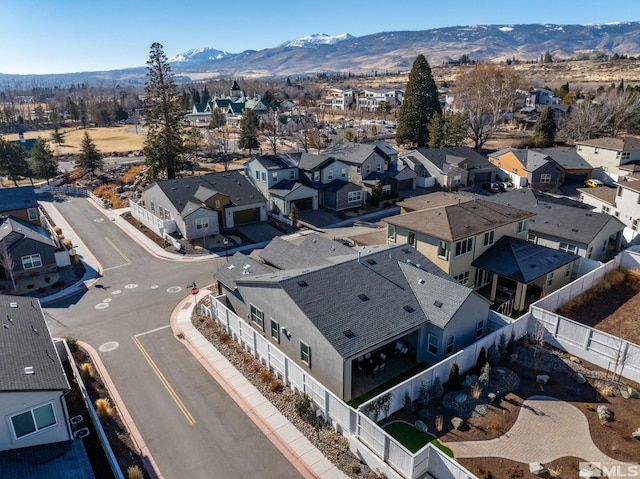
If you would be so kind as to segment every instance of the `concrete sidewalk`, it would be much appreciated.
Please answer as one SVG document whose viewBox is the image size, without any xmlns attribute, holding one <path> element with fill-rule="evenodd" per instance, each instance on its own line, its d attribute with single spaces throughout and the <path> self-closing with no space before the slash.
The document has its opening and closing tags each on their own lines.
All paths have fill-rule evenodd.
<svg viewBox="0 0 640 479">
<path fill-rule="evenodd" d="M 174 333 L 237 404 L 305 478 L 340 479 L 349 477 L 334 465 L 254 387 L 210 342 L 203 337 L 191 323 L 191 317 L 194 301 L 193 297 L 189 296 L 176 306 L 171 315 L 171 326 Z M 208 289 L 201 289 L 196 298 L 196 303 L 211 293 Z"/>
</svg>

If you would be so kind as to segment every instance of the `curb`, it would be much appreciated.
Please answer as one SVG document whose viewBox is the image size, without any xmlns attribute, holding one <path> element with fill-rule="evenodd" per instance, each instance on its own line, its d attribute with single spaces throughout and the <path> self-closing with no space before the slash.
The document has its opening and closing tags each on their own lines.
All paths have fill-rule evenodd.
<svg viewBox="0 0 640 479">
<path fill-rule="evenodd" d="M 88 344 L 78 340 L 78 345 L 86 351 L 89 355 L 112 399 L 117 408 L 121 418 L 125 424 L 135 445 L 137 446 L 146 469 L 150 476 L 155 479 L 163 479 L 163 476 L 159 469 L 144 440 L 125 405 L 96 350 Z"/>
<path fill-rule="evenodd" d="M 226 378 L 222 375 L 211 361 L 207 359 L 189 336 L 197 331 L 191 323 L 191 315 L 194 308 L 188 308 L 189 303 L 194 302 L 190 296 L 180 302 L 172 311 L 170 323 L 174 336 L 183 344 L 241 409 L 296 469 L 305 479 L 315 479 L 333 477 L 347 477 L 331 463 L 331 470 L 319 475 L 268 422 Z M 208 289 L 201 289 L 196 298 L 195 303 L 211 293 Z M 294 428 L 301 438 L 306 438 Z M 323 455 L 324 460 L 330 463 Z M 336 472 L 335 476 L 331 472 Z M 287 421 L 292 428 L 293 426 Z"/>
</svg>

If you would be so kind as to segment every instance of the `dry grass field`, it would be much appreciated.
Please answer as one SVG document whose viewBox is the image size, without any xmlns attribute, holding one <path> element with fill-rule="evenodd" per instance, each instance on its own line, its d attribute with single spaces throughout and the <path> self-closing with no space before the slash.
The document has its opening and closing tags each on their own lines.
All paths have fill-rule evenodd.
<svg viewBox="0 0 640 479">
<path fill-rule="evenodd" d="M 99 151 L 103 153 L 136 151 L 141 150 L 146 136 L 140 126 L 136 129 L 136 125 L 123 125 L 121 126 L 90 128 L 85 129 L 79 128 L 63 128 L 62 130 L 65 134 L 65 143 L 59 146 L 55 144 L 51 145 L 54 153 L 62 155 L 68 154 L 79 153 L 81 142 L 85 131 L 87 131 Z M 41 137 L 47 139 L 51 139 L 51 134 L 52 130 L 40 130 L 38 131 L 26 131 L 24 135 L 26 139 Z M 18 140 L 17 134 L 6 135 L 7 140 Z"/>
</svg>

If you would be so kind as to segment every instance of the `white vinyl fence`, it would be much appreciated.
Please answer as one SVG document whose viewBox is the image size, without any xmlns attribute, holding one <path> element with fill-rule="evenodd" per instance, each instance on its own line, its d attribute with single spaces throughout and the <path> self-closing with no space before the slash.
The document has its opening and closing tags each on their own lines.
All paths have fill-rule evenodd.
<svg viewBox="0 0 640 479">
<path fill-rule="evenodd" d="M 174 220 L 164 221 L 159 218 L 152 213 L 148 211 L 138 204 L 132 201 L 129 202 L 131 215 L 137 220 L 139 221 L 149 228 L 161 237 L 165 237 L 165 234 L 174 232 L 177 228 L 176 224 Z"/>
<path fill-rule="evenodd" d="M 411 479 L 420 477 L 427 473 L 440 479 L 468 479 L 476 477 L 430 444 L 415 455 L 390 436 L 371 419 L 348 405 L 308 374 L 294 362 L 248 324 L 225 306 L 226 298 L 210 296 L 210 307 L 202 306 L 202 313 L 217 321 L 233 338 L 282 378 L 289 387 L 308 394 L 318 410 L 322 413 L 324 420 L 345 436 L 354 436 L 360 440 L 350 441 L 358 457 L 370 457 L 374 453 L 380 465 L 389 465 L 404 478 Z M 475 355 L 467 367 L 475 365 Z"/>
<path fill-rule="evenodd" d="M 90 198 L 105 209 L 109 207 L 107 202 L 103 199 L 97 196 L 90 191 L 83 188 L 50 186 L 52 185 L 46 185 L 39 188 L 35 188 L 34 190 L 36 194 L 41 194 L 50 193 L 54 195 L 74 196 L 81 197 Z"/>
</svg>

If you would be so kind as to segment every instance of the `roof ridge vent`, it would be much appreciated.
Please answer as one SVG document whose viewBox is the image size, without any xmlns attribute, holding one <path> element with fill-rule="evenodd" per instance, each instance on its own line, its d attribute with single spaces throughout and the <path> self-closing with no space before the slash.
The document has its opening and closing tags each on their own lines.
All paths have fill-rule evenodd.
<svg viewBox="0 0 640 479">
<path fill-rule="evenodd" d="M 419 278 L 418 281 L 419 284 L 424 284 L 425 282 L 426 281 L 422 278 Z"/>
<path fill-rule="evenodd" d="M 441 308 L 443 304 L 441 301 L 437 300 L 433 302 L 434 306 L 439 307 L 437 308 Z"/>
<path fill-rule="evenodd" d="M 24 367 L 24 374 L 29 375 L 34 375 L 35 373 L 34 367 L 32 366 L 26 366 L 28 367 Z"/>
</svg>

